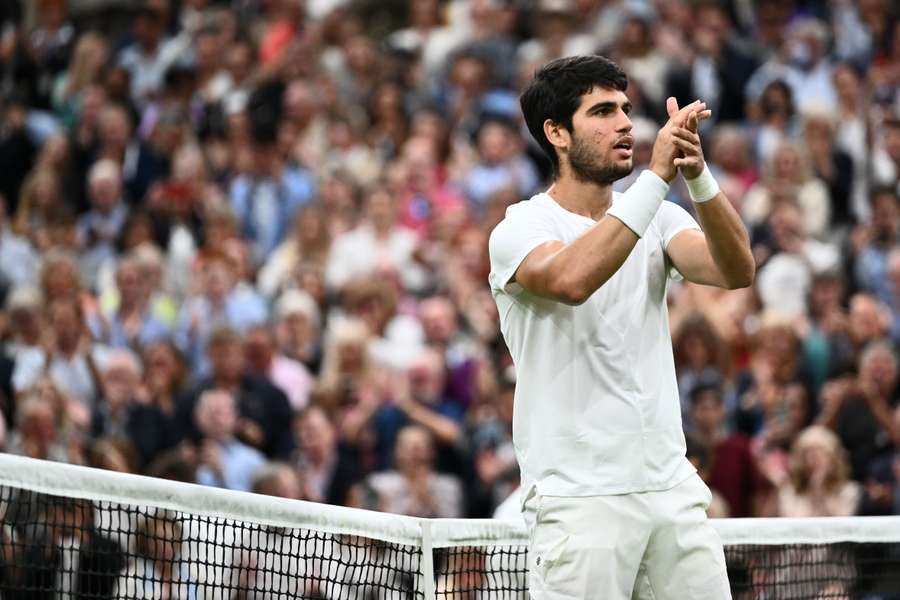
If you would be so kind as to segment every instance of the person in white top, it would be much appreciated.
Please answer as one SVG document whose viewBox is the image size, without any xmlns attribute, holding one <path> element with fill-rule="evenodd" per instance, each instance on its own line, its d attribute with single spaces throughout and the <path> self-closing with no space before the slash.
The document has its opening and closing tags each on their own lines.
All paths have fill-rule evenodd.
<svg viewBox="0 0 900 600">
<path fill-rule="evenodd" d="M 554 180 L 549 190 L 512 206 L 490 236 L 490 285 L 500 313 L 502 331 L 515 363 L 518 376 L 514 409 L 513 438 L 522 474 L 522 510 L 530 531 L 529 588 L 533 599 L 558 598 L 718 600 L 731 597 L 721 542 L 705 515 L 711 495 L 686 457 L 666 304 L 666 288 L 669 277 L 728 288 L 749 287 L 756 271 L 745 228 L 706 167 L 697 131 L 698 122 L 711 114 L 700 100 L 680 109 L 673 97 L 666 101 L 670 119 L 657 134 L 649 167 L 624 194 L 613 193 L 612 184 L 632 171 L 631 104 L 626 96 L 627 76 L 617 65 L 599 55 L 558 59 L 540 68 L 520 98 L 527 126 L 554 164 Z M 689 188 L 701 226 L 677 204 L 662 201 L 679 169 Z"/>
</svg>

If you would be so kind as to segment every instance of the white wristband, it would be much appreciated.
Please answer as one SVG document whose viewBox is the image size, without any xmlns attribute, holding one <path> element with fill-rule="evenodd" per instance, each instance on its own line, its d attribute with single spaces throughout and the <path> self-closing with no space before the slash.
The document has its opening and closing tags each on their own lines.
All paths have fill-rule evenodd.
<svg viewBox="0 0 900 600">
<path fill-rule="evenodd" d="M 685 181 L 693 202 L 698 203 L 706 202 L 717 196 L 720 190 L 717 182 L 711 173 L 708 165 L 705 165 L 702 173 L 696 178 Z"/>
<path fill-rule="evenodd" d="M 640 237 L 642 237 L 649 226 L 666 195 L 670 186 L 661 178 L 648 168 L 642 172 L 634 183 L 620 196 L 613 203 L 606 214 L 614 216 Z"/>
</svg>

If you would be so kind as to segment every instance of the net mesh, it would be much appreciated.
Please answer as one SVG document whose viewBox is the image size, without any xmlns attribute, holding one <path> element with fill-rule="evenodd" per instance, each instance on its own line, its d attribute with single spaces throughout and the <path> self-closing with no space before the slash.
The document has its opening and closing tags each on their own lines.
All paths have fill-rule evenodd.
<svg viewBox="0 0 900 600">
<path fill-rule="evenodd" d="M 1 548 L 0 594 L 4 598 L 49 598 L 66 597 L 90 599 L 129 598 L 189 599 L 194 598 L 224 599 L 303 598 L 342 599 L 423 598 L 420 548 L 361 536 L 271 526 L 150 507 L 139 507 L 56 496 L 2 486 L 0 492 L 4 509 Z"/>
<path fill-rule="evenodd" d="M 24 462 L 0 455 L 0 598 L 53 599 L 65 598 L 242 599 L 527 599 L 528 562 L 525 532 L 518 525 L 488 521 L 428 521 L 229 492 L 48 463 Z M 900 600 L 900 518 L 881 519 L 713 521 L 724 540 L 732 592 L 735 600 Z"/>
</svg>

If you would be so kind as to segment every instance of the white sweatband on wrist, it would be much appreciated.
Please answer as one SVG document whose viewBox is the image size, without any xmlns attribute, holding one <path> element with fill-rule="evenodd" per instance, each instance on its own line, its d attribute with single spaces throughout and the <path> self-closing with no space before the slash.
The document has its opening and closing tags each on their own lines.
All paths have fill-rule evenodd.
<svg viewBox="0 0 900 600">
<path fill-rule="evenodd" d="M 706 202 L 717 196 L 720 190 L 717 182 L 711 173 L 707 164 L 701 174 L 696 178 L 685 181 L 693 202 L 698 203 Z"/>
<path fill-rule="evenodd" d="M 634 183 L 620 196 L 613 203 L 605 214 L 614 216 L 640 237 L 643 236 L 657 212 L 669 189 L 669 185 L 649 168 L 642 172 Z"/>
</svg>

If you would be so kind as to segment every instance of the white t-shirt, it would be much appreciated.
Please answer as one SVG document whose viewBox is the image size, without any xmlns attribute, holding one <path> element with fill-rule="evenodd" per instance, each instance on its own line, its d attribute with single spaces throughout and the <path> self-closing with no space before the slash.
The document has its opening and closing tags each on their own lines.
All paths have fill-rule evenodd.
<svg viewBox="0 0 900 600">
<path fill-rule="evenodd" d="M 592 219 L 567 211 L 544 192 L 508 208 L 505 219 L 491 233 L 489 248 L 491 264 L 490 285 L 499 310 L 502 331 L 515 363 L 517 375 L 513 424 L 513 438 L 522 474 L 523 498 L 534 485 L 540 495 L 577 496 L 619 494 L 668 489 L 696 472 L 685 457 L 685 445 L 666 304 L 667 278 L 681 278 L 663 250 L 678 232 L 699 226 L 685 210 L 670 202 L 663 202 L 652 223 L 619 270 L 581 306 L 571 306 L 531 294 L 510 281 L 525 256 L 545 241 L 558 240 L 569 244 L 595 224 Z"/>
</svg>

